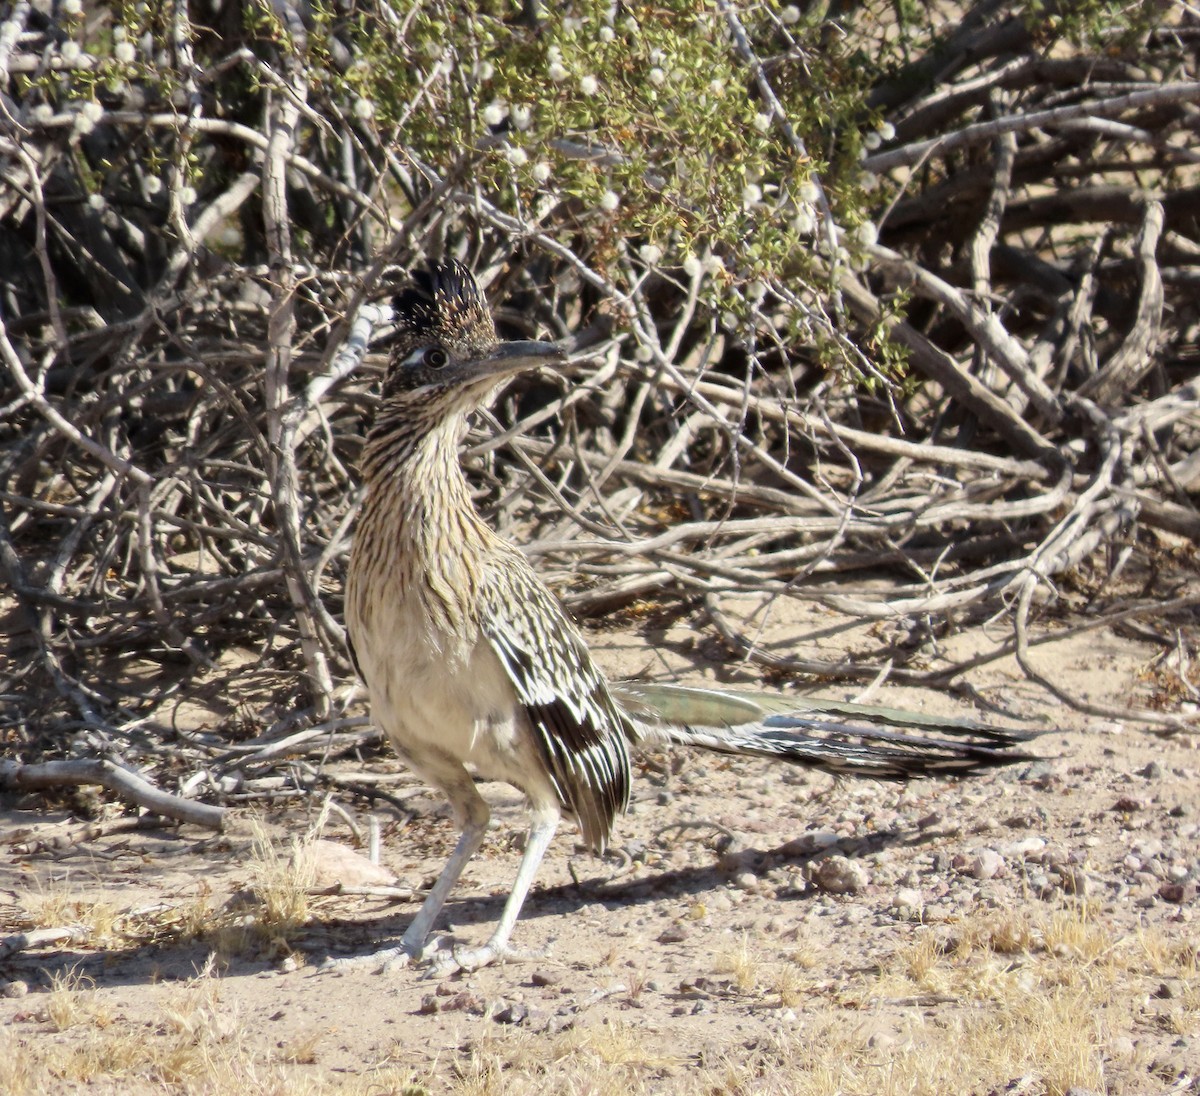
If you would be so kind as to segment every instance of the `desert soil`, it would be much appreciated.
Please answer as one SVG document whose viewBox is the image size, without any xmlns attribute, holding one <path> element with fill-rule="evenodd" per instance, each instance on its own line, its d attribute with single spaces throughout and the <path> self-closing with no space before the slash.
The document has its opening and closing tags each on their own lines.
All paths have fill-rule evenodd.
<svg viewBox="0 0 1200 1096">
<path fill-rule="evenodd" d="M 540 957 L 440 979 L 415 970 L 319 969 L 325 957 L 363 954 L 397 941 L 418 902 L 346 895 L 305 896 L 286 857 L 352 878 L 365 857 L 338 868 L 324 843 L 355 844 L 345 816 L 327 812 L 318 844 L 310 841 L 321 800 L 238 810 L 221 836 L 189 828 L 109 835 L 58 850 L 0 847 L 0 938 L 41 927 L 86 926 L 86 939 L 25 949 L 0 960 L 0 1092 L 427 1092 L 1149 1093 L 1194 1091 L 1200 1074 L 1200 978 L 1197 974 L 1196 878 L 1200 875 L 1200 760 L 1194 735 L 1158 736 L 1139 724 L 1068 709 L 1002 661 L 973 672 L 969 683 L 1003 714 L 985 713 L 953 696 L 883 684 L 872 701 L 912 709 L 1034 720 L 1041 758 L 964 782 L 841 782 L 763 762 L 694 754 L 642 759 L 631 810 L 605 860 L 583 853 L 571 826 L 560 828 L 513 939 Z M 418 894 L 438 872 L 456 837 L 443 805 L 388 757 L 366 762 L 409 811 L 340 799 L 361 830 L 372 809 L 382 825 L 381 868 Z M 1155 703 L 1162 647 L 1097 630 L 1035 648 L 1038 666 L 1072 695 L 1100 704 Z M 760 678 L 751 667 L 719 660 L 686 622 L 590 634 L 598 660 L 614 675 L 746 685 Z M 449 901 L 441 927 L 456 941 L 481 944 L 499 913 L 519 856 L 524 804 L 510 787 L 488 785 L 495 831 Z M 760 640 L 774 650 L 821 656 L 853 644 L 852 629 L 776 609 Z M 69 816 L 34 798 L 1 804 L 0 827 L 49 827 Z M 788 682 L 781 687 L 852 699 L 847 687 Z M 948 651 L 961 656 L 975 639 L 951 638 Z"/>
</svg>

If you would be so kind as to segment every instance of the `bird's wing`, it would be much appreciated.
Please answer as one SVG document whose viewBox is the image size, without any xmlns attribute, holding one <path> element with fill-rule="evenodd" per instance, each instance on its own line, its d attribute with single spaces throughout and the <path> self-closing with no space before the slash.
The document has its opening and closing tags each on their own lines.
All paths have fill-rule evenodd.
<svg viewBox="0 0 1200 1096">
<path fill-rule="evenodd" d="M 631 778 L 628 745 L 629 721 L 610 693 L 605 679 L 593 663 L 583 639 L 556 600 L 520 556 L 520 562 L 505 569 L 502 595 L 497 582 L 484 581 L 482 627 L 527 713 L 560 803 L 577 817 L 586 843 L 597 852 L 605 849 L 614 818 L 628 805 Z"/>
</svg>

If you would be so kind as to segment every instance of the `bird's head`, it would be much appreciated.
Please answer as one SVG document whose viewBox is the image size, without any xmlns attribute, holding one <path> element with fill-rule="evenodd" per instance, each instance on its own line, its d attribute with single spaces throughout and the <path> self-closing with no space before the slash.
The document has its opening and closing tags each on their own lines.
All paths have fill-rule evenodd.
<svg viewBox="0 0 1200 1096">
<path fill-rule="evenodd" d="M 459 262 L 452 260 L 413 272 L 410 285 L 393 299 L 397 328 L 383 389 L 383 401 L 395 410 L 408 405 L 427 414 L 436 409 L 445 414 L 470 411 L 484 404 L 498 385 L 516 373 L 543 365 L 562 364 L 566 356 L 554 343 L 534 341 L 498 341 L 492 315 L 473 275 Z"/>
</svg>

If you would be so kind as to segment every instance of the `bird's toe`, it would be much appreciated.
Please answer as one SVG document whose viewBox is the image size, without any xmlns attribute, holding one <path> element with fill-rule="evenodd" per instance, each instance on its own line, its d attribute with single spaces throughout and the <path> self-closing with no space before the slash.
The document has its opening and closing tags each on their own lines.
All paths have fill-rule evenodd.
<svg viewBox="0 0 1200 1096">
<path fill-rule="evenodd" d="M 388 973 L 404 968 L 410 964 L 413 958 L 404 947 L 392 947 L 368 954 L 343 957 L 327 957 L 317 968 L 317 972 L 323 974 L 342 974 L 367 970 L 372 973 Z"/>
</svg>

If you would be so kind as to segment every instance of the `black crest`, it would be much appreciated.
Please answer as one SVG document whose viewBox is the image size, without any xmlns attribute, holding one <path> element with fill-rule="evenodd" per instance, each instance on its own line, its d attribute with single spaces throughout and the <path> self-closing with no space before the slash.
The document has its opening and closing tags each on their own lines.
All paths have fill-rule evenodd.
<svg viewBox="0 0 1200 1096">
<path fill-rule="evenodd" d="M 410 285 L 396 296 L 393 302 L 398 326 L 409 341 L 429 339 L 447 346 L 465 349 L 478 349 L 495 342 L 495 331 L 489 308 L 472 273 L 458 260 L 450 260 L 412 271 Z"/>
</svg>

